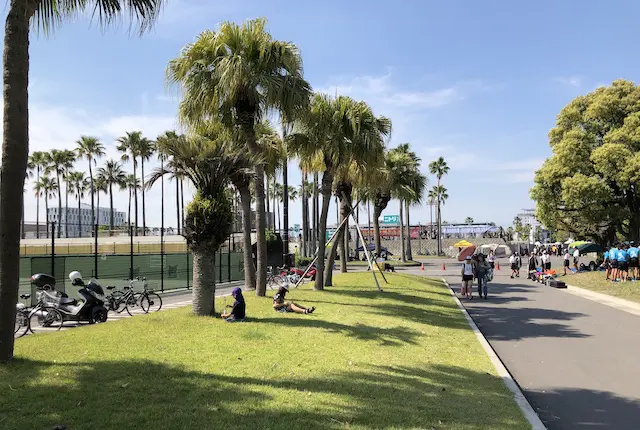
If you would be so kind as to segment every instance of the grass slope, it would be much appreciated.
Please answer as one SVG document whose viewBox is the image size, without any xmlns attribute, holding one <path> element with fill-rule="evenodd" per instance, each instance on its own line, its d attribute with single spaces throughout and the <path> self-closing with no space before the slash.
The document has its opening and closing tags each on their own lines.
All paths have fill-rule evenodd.
<svg viewBox="0 0 640 430">
<path fill-rule="evenodd" d="M 605 272 L 586 272 L 575 275 L 569 275 L 562 278 L 567 284 L 605 294 L 640 303 L 640 282 L 627 282 L 623 283 L 619 282 L 612 283 L 604 280 L 606 276 Z"/>
<path fill-rule="evenodd" d="M 0 368 L 0 429 L 49 428 L 61 423 L 71 429 L 170 428 L 297 429 L 326 428 L 375 429 L 523 429 L 529 427 L 445 287 L 440 282 L 400 274 L 388 275 L 391 284 L 384 286 L 384 293 L 376 292 L 370 273 L 336 275 L 335 285 L 320 293 L 304 288 L 290 293 L 294 301 L 318 307 L 314 315 L 280 314 L 272 310 L 270 298 L 257 298 L 247 293 L 249 322 L 232 324 L 210 318 L 194 317 L 188 308 L 135 317 L 121 321 L 19 339 L 16 346 L 17 357 L 13 363 Z"/>
</svg>

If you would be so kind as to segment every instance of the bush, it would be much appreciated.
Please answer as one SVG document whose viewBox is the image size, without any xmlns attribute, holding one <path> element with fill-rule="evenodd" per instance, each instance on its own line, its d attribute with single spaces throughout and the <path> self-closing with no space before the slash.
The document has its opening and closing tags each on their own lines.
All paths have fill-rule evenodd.
<svg viewBox="0 0 640 430">
<path fill-rule="evenodd" d="M 295 265 L 298 267 L 307 267 L 313 261 L 313 257 L 305 257 L 301 256 L 299 252 L 295 252 Z"/>
</svg>

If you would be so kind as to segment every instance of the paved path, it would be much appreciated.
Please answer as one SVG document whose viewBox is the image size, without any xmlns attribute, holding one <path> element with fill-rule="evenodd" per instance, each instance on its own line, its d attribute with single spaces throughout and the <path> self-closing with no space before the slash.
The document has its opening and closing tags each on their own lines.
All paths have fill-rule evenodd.
<svg viewBox="0 0 640 430">
<path fill-rule="evenodd" d="M 549 429 L 584 429 L 603 428 L 620 430 L 640 428 L 640 317 L 561 290 L 550 288 L 523 278 L 510 279 L 506 261 L 501 261 L 502 270 L 498 272 L 489 287 L 490 298 L 486 301 L 476 297 L 470 301 L 463 299 L 463 303 L 478 326 L 505 365 L 521 387 L 531 404 Z M 442 261 L 430 260 L 425 271 L 410 271 L 414 273 L 443 277 L 448 280 L 458 293 L 460 284 L 459 265 L 447 259 L 447 271 L 441 271 Z M 520 276 L 527 276 L 523 270 Z"/>
</svg>

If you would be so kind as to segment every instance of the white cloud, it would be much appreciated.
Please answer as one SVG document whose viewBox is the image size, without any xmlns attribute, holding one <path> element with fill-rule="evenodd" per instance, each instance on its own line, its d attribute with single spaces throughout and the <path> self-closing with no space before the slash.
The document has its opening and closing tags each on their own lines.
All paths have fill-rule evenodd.
<svg viewBox="0 0 640 430">
<path fill-rule="evenodd" d="M 451 87 L 429 92 L 398 92 L 384 98 L 386 102 L 393 105 L 402 106 L 420 107 L 429 109 L 432 108 L 438 108 L 464 99 L 463 95 L 457 87 Z"/>
<path fill-rule="evenodd" d="M 570 76 L 565 76 L 557 77 L 553 79 L 556 82 L 566 85 L 574 87 L 579 87 L 581 86 L 583 82 L 583 78 L 580 76 L 576 75 L 572 75 Z"/>
</svg>

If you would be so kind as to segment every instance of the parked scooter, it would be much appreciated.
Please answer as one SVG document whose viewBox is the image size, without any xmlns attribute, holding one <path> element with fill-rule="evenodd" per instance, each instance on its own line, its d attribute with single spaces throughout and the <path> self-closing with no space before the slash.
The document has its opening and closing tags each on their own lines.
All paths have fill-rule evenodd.
<svg viewBox="0 0 640 430">
<path fill-rule="evenodd" d="M 69 274 L 69 278 L 73 286 L 81 287 L 77 292 L 83 300 L 77 301 L 76 299 L 70 298 L 64 293 L 55 291 L 55 278 L 49 275 L 43 274 L 37 274 L 32 276 L 32 281 L 42 292 L 40 293 L 48 296 L 46 301 L 50 303 L 57 303 L 56 307 L 62 315 L 64 321 L 85 321 L 91 324 L 99 322 L 105 322 L 108 317 L 108 312 L 104 304 L 105 302 L 104 291 L 97 281 L 91 280 L 86 286 L 79 271 L 74 271 Z"/>
</svg>

